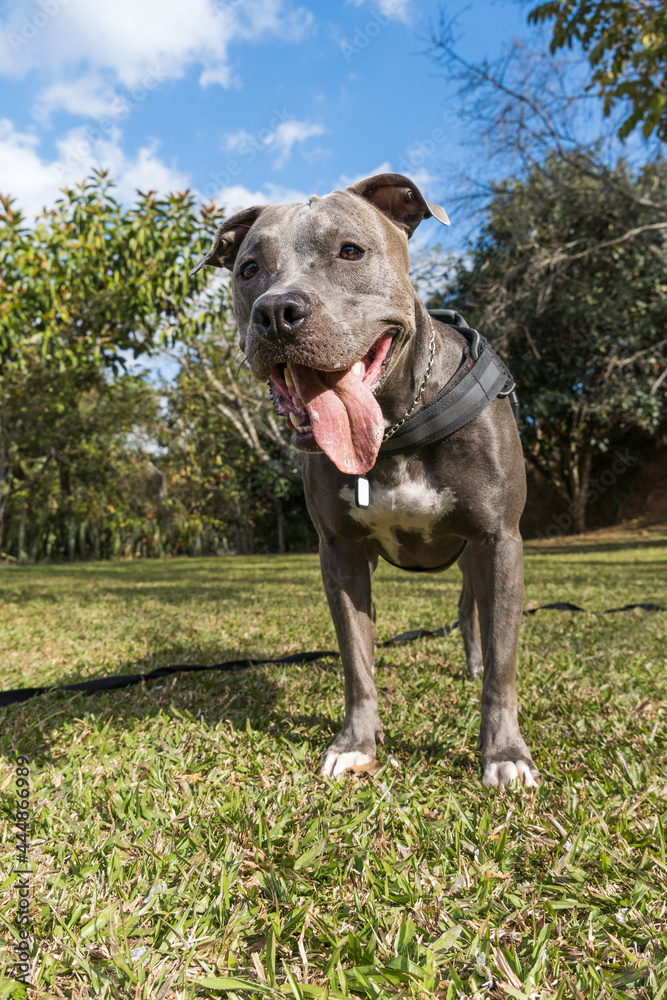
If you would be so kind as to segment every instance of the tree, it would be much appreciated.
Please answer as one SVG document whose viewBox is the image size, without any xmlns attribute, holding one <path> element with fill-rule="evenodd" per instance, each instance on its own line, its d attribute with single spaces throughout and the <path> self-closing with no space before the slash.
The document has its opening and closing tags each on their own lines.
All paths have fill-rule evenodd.
<svg viewBox="0 0 667 1000">
<path fill-rule="evenodd" d="M 254 551 L 256 536 L 263 536 L 264 542 L 275 525 L 277 551 L 286 551 L 287 534 L 299 548 L 303 543 L 303 520 L 308 518 L 296 470 L 285 462 L 281 449 L 287 454 L 288 442 L 275 427 L 281 446 L 272 446 L 270 440 L 260 441 L 259 451 L 246 439 L 250 433 L 258 440 L 257 427 L 262 428 L 262 414 L 267 410 L 268 396 L 266 386 L 259 386 L 243 367 L 240 374 L 232 370 L 226 352 L 237 351 L 224 342 L 207 345 L 206 355 L 199 343 L 190 346 L 189 353 L 179 355 L 182 367 L 174 382 L 165 388 L 168 433 L 159 439 L 167 448 L 167 454 L 161 465 L 167 472 L 172 492 L 180 497 L 189 512 L 214 522 L 226 531 L 231 528 L 236 550 L 246 552 Z M 282 472 L 292 473 L 290 480 Z M 275 415 L 268 414 L 275 424 Z M 236 393 L 240 402 L 235 405 Z"/>
<path fill-rule="evenodd" d="M 136 205 L 126 209 L 112 197 L 113 182 L 101 170 L 77 187 L 65 190 L 55 208 L 46 212 L 31 228 L 8 196 L 0 198 L 0 394 L 5 401 L 21 399 L 21 385 L 40 386 L 46 394 L 32 410 L 32 440 L 28 452 L 17 453 L 18 410 L 8 417 L 8 401 L 0 411 L 0 522 L 9 497 L 29 493 L 50 463 L 57 462 L 65 490 L 68 473 L 63 452 L 45 444 L 53 437 L 53 405 L 75 412 L 75 398 L 99 387 L 101 379 L 123 370 L 127 354 L 151 353 L 159 344 L 175 340 L 177 318 L 195 302 L 204 282 L 188 278 L 188 263 L 205 252 L 220 215 L 212 205 L 196 208 L 194 199 L 187 191 L 159 199 L 154 192 L 140 193 Z M 65 404 L 63 393 L 71 394 Z"/>
<path fill-rule="evenodd" d="M 23 366 L 4 381 L 0 402 L 0 472 L 3 488 L 0 492 L 0 546 L 16 550 L 18 557 L 83 554 L 90 548 L 100 554 L 105 530 L 114 533 L 119 514 L 123 521 L 142 502 L 132 499 L 125 483 L 133 467 L 146 466 L 148 459 L 135 438 L 139 430 L 152 431 L 158 418 L 158 393 L 140 377 L 121 373 L 110 380 L 100 369 L 84 370 L 81 365 L 60 371 L 42 361 L 38 347 L 33 346 L 34 359 L 26 352 Z M 152 478 L 146 467 L 143 479 Z"/>
<path fill-rule="evenodd" d="M 112 197 L 113 183 L 104 171 L 97 171 L 83 183 L 63 192 L 63 197 L 30 228 L 9 197 L 0 198 L 0 362 L 3 373 L 9 364 L 20 364 L 22 347 L 38 343 L 44 356 L 63 364 L 78 364 L 83 358 L 101 365 L 122 367 L 122 352 L 144 353 L 154 349 L 158 338 L 174 333 L 174 318 L 200 291 L 204 282 L 188 278 L 188 263 L 204 252 L 221 214 L 212 205 L 196 208 L 193 196 L 184 191 L 159 200 L 154 192 L 140 193 L 136 205 L 126 209 Z"/>
<path fill-rule="evenodd" d="M 551 481 L 570 510 L 578 531 L 585 530 L 585 511 L 593 458 L 609 449 L 613 441 L 633 428 L 654 433 L 664 412 L 663 387 L 667 373 L 667 279 L 665 270 L 667 223 L 667 164 L 648 164 L 634 175 L 622 161 L 613 169 L 601 170 L 585 150 L 566 160 L 554 153 L 525 177 L 497 184 L 487 219 L 467 261 L 460 265 L 456 279 L 445 292 L 447 297 L 503 350 L 519 385 L 522 405 L 524 450 L 527 460 Z"/>
<path fill-rule="evenodd" d="M 254 381 L 237 348 L 228 281 L 205 273 L 189 278 L 190 267 L 208 248 L 221 214 L 211 206 L 198 207 L 187 192 L 158 199 L 154 192 L 139 193 L 136 204 L 124 208 L 113 197 L 113 183 L 102 171 L 64 193 L 62 198 L 31 227 L 5 196 L 0 205 L 0 546 L 22 557 L 100 555 L 216 551 L 230 543 L 245 551 L 264 544 L 276 527 L 278 549 L 303 544 L 305 511 L 299 487 L 301 479 L 288 433 L 278 423 L 266 386 Z M 181 362 L 181 376 L 160 390 L 125 371 L 127 358 L 166 349 Z"/>
<path fill-rule="evenodd" d="M 536 23 L 554 21 L 551 53 L 565 46 L 571 47 L 575 41 L 581 45 L 593 71 L 590 85 L 604 100 L 604 112 L 608 115 L 615 106 L 630 101 L 632 109 L 619 128 L 619 135 L 624 138 L 640 125 L 646 138 L 655 132 L 662 141 L 667 140 L 667 8 L 662 0 L 551 0 L 538 5 L 529 13 L 529 22 Z"/>
<path fill-rule="evenodd" d="M 474 231 L 470 259 L 459 267 L 457 280 L 448 283 L 464 314 L 467 307 L 480 329 L 504 350 L 515 370 L 527 418 L 522 436 L 527 461 L 546 475 L 572 512 L 579 531 L 585 524 L 586 481 L 612 443 L 636 438 L 652 446 L 648 430 L 659 426 L 664 378 L 663 309 L 667 219 L 663 162 L 658 158 L 631 169 L 619 160 L 617 135 L 609 129 L 600 129 L 596 109 L 600 99 L 578 86 L 581 65 L 515 44 L 496 63 L 468 61 L 458 53 L 451 23 L 443 21 L 433 39 L 433 54 L 448 80 L 457 82 L 476 175 L 471 172 L 458 183 L 460 194 L 453 199 L 481 229 Z"/>
</svg>

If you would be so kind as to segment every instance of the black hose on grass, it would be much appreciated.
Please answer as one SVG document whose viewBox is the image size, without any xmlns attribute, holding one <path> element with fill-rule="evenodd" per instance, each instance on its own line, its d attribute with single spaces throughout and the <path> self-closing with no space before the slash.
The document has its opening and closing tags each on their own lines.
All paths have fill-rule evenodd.
<svg viewBox="0 0 667 1000">
<path fill-rule="evenodd" d="M 115 690 L 182 672 L 202 672 L 206 671 L 235 672 L 254 666 L 274 664 L 299 664 L 325 658 L 339 657 L 337 649 L 301 652 L 277 658 L 246 658 L 226 661 L 215 665 L 181 664 L 159 667 L 145 673 L 109 676 L 71 684 L 23 688 L 0 692 L 0 708 L 26 701 L 40 694 L 57 691 L 67 691 L 88 693 Z M 458 627 L 458 621 L 435 630 L 418 629 L 401 633 L 389 639 L 375 644 L 379 649 L 396 644 L 411 642 L 421 638 L 444 636 Z M 555 602 L 523 611 L 523 616 L 530 616 L 541 610 L 554 610 L 574 612 L 586 612 L 582 607 L 566 602 Z M 664 607 L 651 603 L 639 603 L 608 609 L 602 614 L 609 614 L 638 608 L 645 611 L 665 611 Z"/>
</svg>

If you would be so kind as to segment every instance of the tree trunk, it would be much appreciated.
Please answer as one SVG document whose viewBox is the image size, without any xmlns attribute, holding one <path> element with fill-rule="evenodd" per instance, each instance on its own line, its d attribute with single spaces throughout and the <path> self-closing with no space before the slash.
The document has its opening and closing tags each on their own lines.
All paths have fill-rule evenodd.
<svg viewBox="0 0 667 1000">
<path fill-rule="evenodd" d="M 273 503 L 276 511 L 278 542 L 278 550 L 279 554 L 284 554 L 286 550 L 285 548 L 284 535 L 284 511 L 282 502 L 280 498 L 276 496 L 272 496 Z"/>
<path fill-rule="evenodd" d="M 590 451 L 584 453 L 578 484 L 577 495 L 573 496 L 574 511 L 573 512 L 575 533 L 583 533 L 586 531 L 586 505 L 590 489 L 590 483 L 592 459 L 592 455 Z"/>
<path fill-rule="evenodd" d="M 75 556 L 76 542 L 76 530 L 77 528 L 75 519 L 71 516 L 68 523 L 67 550 L 69 561 L 73 561 Z"/>
<path fill-rule="evenodd" d="M 29 557 L 25 548 L 26 542 L 26 521 L 25 514 L 23 511 L 20 516 L 18 538 L 18 561 L 21 563 L 26 562 Z"/>
<path fill-rule="evenodd" d="M 58 467 L 61 496 L 62 512 L 65 519 L 69 518 L 71 514 L 71 487 L 69 467 L 60 461 Z"/>
</svg>

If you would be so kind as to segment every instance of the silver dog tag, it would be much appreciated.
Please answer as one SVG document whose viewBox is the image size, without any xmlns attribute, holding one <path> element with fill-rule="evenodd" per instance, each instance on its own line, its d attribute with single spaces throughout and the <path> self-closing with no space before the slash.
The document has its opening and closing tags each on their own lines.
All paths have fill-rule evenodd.
<svg viewBox="0 0 667 1000">
<path fill-rule="evenodd" d="M 362 475 L 356 477 L 355 484 L 355 496 L 356 506 L 360 508 L 368 508 L 370 501 L 370 488 L 369 481 Z"/>
</svg>

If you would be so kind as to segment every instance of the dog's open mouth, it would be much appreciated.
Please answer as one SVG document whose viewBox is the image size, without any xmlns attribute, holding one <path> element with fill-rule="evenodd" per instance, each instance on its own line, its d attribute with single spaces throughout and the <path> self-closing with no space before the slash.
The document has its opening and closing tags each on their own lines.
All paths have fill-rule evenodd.
<svg viewBox="0 0 667 1000">
<path fill-rule="evenodd" d="M 287 426 L 293 431 L 292 442 L 295 447 L 308 451 L 316 444 L 343 473 L 362 474 L 373 468 L 383 437 L 384 423 L 381 408 L 374 395 L 382 379 L 392 343 L 392 334 L 386 332 L 373 345 L 365 356 L 347 369 L 340 371 L 323 371 L 292 363 L 275 365 L 271 372 L 270 385 L 277 412 L 287 417 Z"/>
</svg>

